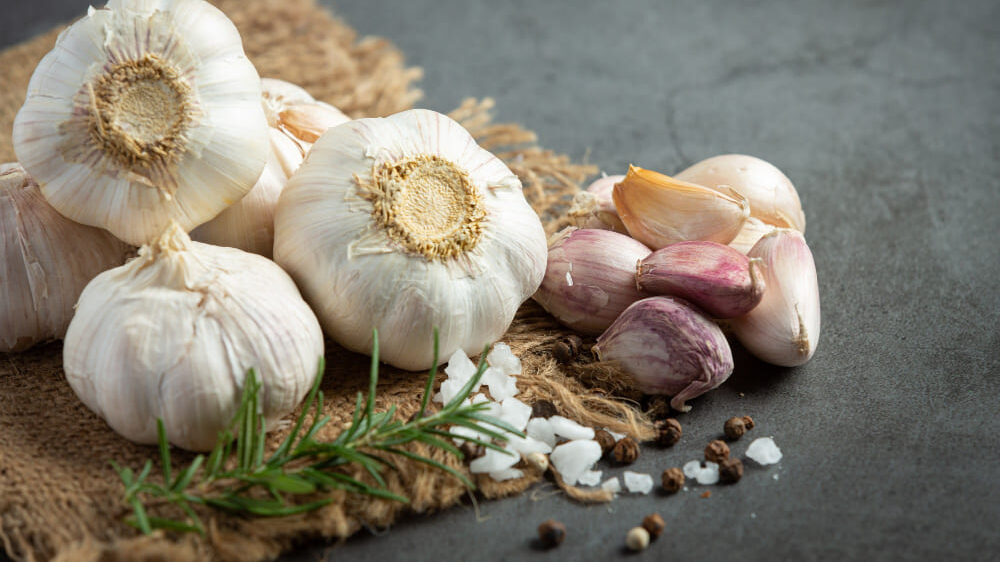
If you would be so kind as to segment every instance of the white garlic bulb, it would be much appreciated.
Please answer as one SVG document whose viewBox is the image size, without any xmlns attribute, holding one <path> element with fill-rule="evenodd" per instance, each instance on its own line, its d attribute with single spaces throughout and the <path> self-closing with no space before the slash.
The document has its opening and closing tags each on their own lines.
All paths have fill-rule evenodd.
<svg viewBox="0 0 1000 562">
<path fill-rule="evenodd" d="M 123 263 L 129 248 L 106 231 L 74 223 L 58 213 L 44 200 L 37 185 L 18 163 L 0 164 L 0 287 L 0 352 L 19 351 L 39 342 L 62 338 L 73 315 L 73 307 L 86 284 L 99 273 Z"/>
<path fill-rule="evenodd" d="M 273 251 L 273 217 L 279 196 L 289 176 L 298 168 L 312 144 L 327 128 L 347 122 L 349 118 L 333 106 L 313 99 L 305 90 L 291 83 L 275 79 L 263 79 L 263 107 L 269 126 L 268 135 L 270 140 L 267 164 L 253 189 L 238 202 L 226 209 L 213 219 L 192 231 L 192 239 L 212 244 L 237 248 L 271 258 Z"/>
<path fill-rule="evenodd" d="M 65 339 L 64 366 L 67 380 L 81 401 L 123 436 L 138 443 L 156 443 L 156 418 L 163 418 L 169 442 L 188 450 L 210 449 L 237 409 L 248 369 L 255 369 L 261 382 L 261 414 L 270 423 L 293 411 L 311 387 L 323 349 L 323 336 L 317 318 L 303 300 L 291 278 L 273 262 L 252 253 L 193 242 L 176 223 L 152 243 L 140 249 L 138 258 L 98 276 L 83 291 Z"/>
<path fill-rule="evenodd" d="M 208 220 L 249 192 L 261 173 L 267 156 L 267 125 L 261 105 L 261 83 L 255 69 L 244 54 L 239 33 L 223 13 L 203 0 L 110 0 L 104 9 L 92 9 L 60 35 L 54 47 L 40 62 L 29 83 L 26 101 L 15 118 L 12 144 L 21 163 L 39 183 L 46 199 L 63 215 L 83 224 L 105 228 L 122 240 L 137 245 L 147 243 L 174 221 L 187 231 Z"/>
<path fill-rule="evenodd" d="M 524 198 L 520 181 L 500 159 L 478 146 L 472 136 L 458 123 L 441 114 L 426 110 L 408 110 L 386 118 L 358 119 L 328 130 L 316 143 L 281 195 L 275 220 L 275 260 L 294 276 L 332 338 L 352 351 L 370 353 L 373 327 L 380 331 L 380 357 L 387 363 L 409 370 L 427 369 L 432 363 L 434 328 L 440 331 L 440 357 L 447 357 L 460 348 L 472 356 L 504 334 L 520 304 L 537 290 L 546 266 L 546 237 L 538 217 Z"/>
</svg>

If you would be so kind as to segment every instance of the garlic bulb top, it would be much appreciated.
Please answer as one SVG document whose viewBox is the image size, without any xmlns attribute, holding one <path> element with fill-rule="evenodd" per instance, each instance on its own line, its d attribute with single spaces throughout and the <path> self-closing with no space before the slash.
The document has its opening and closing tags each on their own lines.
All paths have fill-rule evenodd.
<svg viewBox="0 0 1000 562">
<path fill-rule="evenodd" d="M 19 164 L 0 164 L 0 291 L 0 352 L 19 351 L 43 341 L 62 338 L 73 315 L 73 307 L 86 284 L 100 272 L 122 264 L 129 248 L 106 231 L 74 223 L 58 213 L 44 200 L 37 185 Z"/>
<path fill-rule="evenodd" d="M 291 83 L 275 79 L 263 79 L 263 106 L 268 125 L 269 146 L 267 163 L 252 190 L 238 202 L 229 207 L 213 219 L 192 231 L 192 239 L 212 244 L 237 248 L 271 258 L 273 251 L 274 211 L 281 192 L 289 176 L 298 168 L 312 144 L 327 128 L 347 122 L 349 118 L 333 106 L 313 99 L 305 90 Z"/>
<path fill-rule="evenodd" d="M 54 48 L 42 59 L 31 78 L 25 102 L 14 122 L 13 145 L 19 160 L 39 183 L 45 197 L 60 213 L 80 223 L 106 228 L 120 239 L 138 246 L 151 240 L 175 220 L 185 231 L 207 221 L 248 192 L 261 173 L 267 154 L 266 122 L 261 104 L 261 80 L 243 51 L 237 28 L 219 10 L 202 0 L 110 0 L 104 9 L 92 9 L 60 35 Z"/>
<path fill-rule="evenodd" d="M 428 368 L 432 361 L 433 329 L 440 330 L 440 357 L 448 357 L 458 348 L 475 355 L 505 332 L 520 304 L 538 288 L 546 268 L 546 238 L 539 218 L 525 200 L 519 180 L 501 160 L 480 147 L 462 126 L 444 115 L 428 110 L 409 110 L 386 118 L 358 119 L 328 130 L 316 143 L 281 195 L 275 220 L 275 259 L 294 276 L 333 339 L 353 351 L 370 353 L 373 326 L 380 332 L 380 357 L 389 364 L 412 370 Z"/>
<path fill-rule="evenodd" d="M 248 252 L 192 242 L 176 223 L 151 244 L 141 248 L 137 259 L 97 276 L 83 292 L 65 338 L 64 365 L 67 380 L 82 402 L 126 438 L 141 443 L 156 443 L 156 418 L 163 418 L 169 442 L 188 450 L 210 449 L 238 407 L 247 371 L 254 367 L 261 382 L 261 412 L 269 423 L 291 412 L 311 388 L 323 350 L 323 335 L 316 317 L 303 300 L 291 278 L 273 262 Z"/>
</svg>

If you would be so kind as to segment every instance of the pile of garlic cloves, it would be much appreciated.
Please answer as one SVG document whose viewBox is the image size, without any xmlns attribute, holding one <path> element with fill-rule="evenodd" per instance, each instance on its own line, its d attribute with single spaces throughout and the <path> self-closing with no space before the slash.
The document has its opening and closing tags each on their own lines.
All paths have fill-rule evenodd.
<svg viewBox="0 0 1000 562">
<path fill-rule="evenodd" d="M 545 278 L 533 298 L 562 323 L 583 334 L 600 335 L 592 349 L 599 359 L 619 364 L 643 392 L 671 395 L 673 409 L 688 411 L 687 401 L 722 384 L 735 369 L 724 327 L 753 355 L 775 365 L 791 367 L 806 363 L 815 352 L 820 332 L 820 304 L 815 263 L 803 235 L 805 219 L 796 189 L 784 174 L 766 161 L 746 155 L 728 154 L 702 160 L 672 177 L 630 165 L 627 175 L 602 177 L 576 198 L 571 213 L 580 228 L 571 227 L 551 237 Z"/>
</svg>

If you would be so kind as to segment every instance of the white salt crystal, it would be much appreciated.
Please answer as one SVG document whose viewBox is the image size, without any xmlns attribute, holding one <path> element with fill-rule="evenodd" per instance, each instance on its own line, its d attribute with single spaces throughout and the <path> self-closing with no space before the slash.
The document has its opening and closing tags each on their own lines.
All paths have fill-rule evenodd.
<svg viewBox="0 0 1000 562">
<path fill-rule="evenodd" d="M 473 396 L 471 400 L 472 404 L 476 404 L 490 401 L 488 397 L 485 394 L 479 393 Z"/>
<path fill-rule="evenodd" d="M 746 451 L 746 456 L 762 465 L 767 465 L 774 464 L 780 461 L 783 455 L 771 437 L 764 437 L 753 440 Z"/>
<path fill-rule="evenodd" d="M 608 432 L 615 440 L 616 442 L 626 437 L 626 433 L 619 433 L 612 431 L 608 428 L 604 428 L 604 431 Z"/>
<path fill-rule="evenodd" d="M 453 380 L 460 381 L 463 385 L 475 374 L 477 367 L 468 357 L 463 349 L 458 349 L 453 354 L 449 360 L 447 366 L 444 370 L 449 380 Z"/>
<path fill-rule="evenodd" d="M 528 436 L 545 443 L 551 447 L 555 447 L 556 443 L 556 437 L 549 420 L 542 418 L 533 418 L 529 420 L 526 428 L 526 432 Z"/>
<path fill-rule="evenodd" d="M 460 381 L 449 378 L 442 382 L 439 393 L 433 398 L 437 402 L 448 403 L 456 396 L 464 385 L 466 381 Z"/>
<path fill-rule="evenodd" d="M 490 472 L 489 475 L 493 480 L 498 482 L 523 477 L 523 472 L 520 470 L 513 467 L 498 471 Z"/>
<path fill-rule="evenodd" d="M 772 479 L 776 481 L 779 480 L 779 474 L 776 473 L 772 475 Z"/>
<path fill-rule="evenodd" d="M 474 460 L 470 464 L 470 472 L 475 473 L 489 473 L 501 471 L 511 467 L 520 460 L 520 456 L 515 452 L 509 451 L 510 454 L 491 449 L 487 449 L 484 455 Z"/>
<path fill-rule="evenodd" d="M 487 356 L 487 362 L 491 367 L 499 369 L 506 375 L 516 375 L 521 374 L 522 368 L 520 359 L 515 355 L 507 344 L 497 342 L 493 347 Z"/>
<path fill-rule="evenodd" d="M 525 404 L 512 396 L 503 400 L 501 404 L 501 410 L 500 419 L 505 421 L 519 430 L 524 430 L 531 416 L 532 411 L 532 407 Z"/>
<path fill-rule="evenodd" d="M 586 486 L 596 486 L 600 483 L 603 472 L 601 471 L 596 471 L 588 470 L 581 474 L 577 481 L 579 485 Z"/>
<path fill-rule="evenodd" d="M 595 434 L 594 429 L 583 426 L 572 420 L 561 416 L 553 416 L 548 419 L 555 434 L 570 440 L 579 440 L 577 439 L 589 440 L 594 438 Z"/>
<path fill-rule="evenodd" d="M 685 477 L 693 479 L 697 477 L 701 470 L 701 462 L 697 460 L 692 460 L 683 465 L 682 469 Z"/>
<path fill-rule="evenodd" d="M 567 484 L 574 485 L 582 474 L 593 466 L 602 456 L 601 446 L 597 442 L 590 440 L 574 440 L 555 447 L 550 456 L 551 462 Z"/>
<path fill-rule="evenodd" d="M 601 484 L 601 489 L 612 492 L 614 494 L 618 494 L 621 490 L 621 486 L 617 477 L 612 477 Z"/>
<path fill-rule="evenodd" d="M 695 478 L 699 484 L 708 485 L 716 484 L 719 480 L 719 465 L 712 462 L 706 462 L 705 467 L 701 469 Z"/>
<path fill-rule="evenodd" d="M 485 372 L 481 380 L 481 382 L 489 387 L 490 394 L 495 401 L 501 401 L 517 394 L 516 378 L 503 373 L 501 369 L 494 367 L 489 367 Z"/>
<path fill-rule="evenodd" d="M 623 476 L 626 489 L 630 492 L 634 493 L 647 494 L 653 489 L 653 479 L 651 475 L 643 473 L 638 473 L 630 471 L 625 471 Z"/>
<path fill-rule="evenodd" d="M 491 438 L 488 436 L 468 427 L 454 425 L 450 427 L 449 432 L 455 434 L 477 439 L 488 442 Z M 452 438 L 455 443 L 459 445 L 466 442 L 465 440 L 458 438 Z"/>
<path fill-rule="evenodd" d="M 507 447 L 525 456 L 535 452 L 546 454 L 552 452 L 552 447 L 546 443 L 530 437 L 523 438 L 513 434 L 504 432 L 509 442 Z"/>
<path fill-rule="evenodd" d="M 754 519 L 757 517 L 755 512 L 751 512 L 750 516 L 753 520 Z"/>
</svg>

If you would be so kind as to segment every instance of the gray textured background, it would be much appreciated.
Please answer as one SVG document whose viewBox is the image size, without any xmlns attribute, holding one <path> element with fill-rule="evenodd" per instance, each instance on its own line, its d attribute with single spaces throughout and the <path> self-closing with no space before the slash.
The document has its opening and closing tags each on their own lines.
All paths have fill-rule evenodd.
<svg viewBox="0 0 1000 562">
<path fill-rule="evenodd" d="M 760 423 L 750 437 L 773 435 L 786 456 L 777 467 L 749 467 L 743 481 L 732 487 L 710 487 L 713 496 L 702 500 L 698 486 L 676 496 L 621 497 L 609 506 L 580 507 L 544 487 L 510 500 L 462 506 L 440 514 L 410 518 L 385 531 L 362 534 L 337 547 L 310 546 L 288 560 L 341 559 L 555 559 L 598 560 L 621 557 L 624 532 L 654 510 L 667 520 L 666 533 L 641 558 L 695 560 L 987 558 L 1000 550 L 1000 420 L 998 309 L 1000 305 L 1000 217 L 1000 3 L 995 1 L 819 2 L 618 0 L 613 2 L 549 1 L 369 0 L 337 3 L 337 13 L 363 33 L 389 37 L 425 72 L 423 106 L 447 112 L 466 96 L 493 96 L 498 121 L 517 121 L 537 131 L 543 145 L 619 174 L 629 162 L 671 173 L 714 153 L 743 152 L 766 158 L 786 172 L 800 191 L 808 222 L 807 236 L 819 270 L 824 330 L 813 362 L 793 370 L 769 367 L 738 353 L 738 370 L 725 386 L 694 402 L 694 412 L 682 417 L 686 437 L 671 451 L 647 449 L 632 469 L 654 473 L 695 458 L 731 414 L 750 414 Z M 3 1 L 7 16 L 0 19 L 0 45 L 16 42 L 83 11 L 85 0 Z M 536 524 L 552 516 L 566 522 L 570 536 L 559 550 L 547 553 L 531 548 Z M 733 447 L 741 455 L 748 439 Z"/>
</svg>

